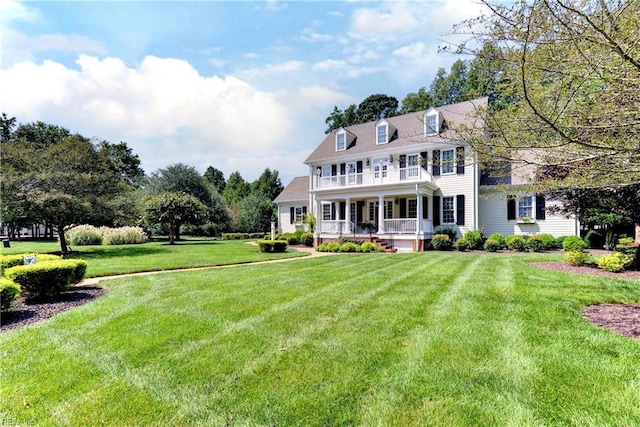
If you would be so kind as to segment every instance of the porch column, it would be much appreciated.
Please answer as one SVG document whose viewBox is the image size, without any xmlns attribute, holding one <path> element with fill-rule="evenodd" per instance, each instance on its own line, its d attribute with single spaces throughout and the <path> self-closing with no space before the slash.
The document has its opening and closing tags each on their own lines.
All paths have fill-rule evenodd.
<svg viewBox="0 0 640 427">
<path fill-rule="evenodd" d="M 384 215 L 385 211 L 384 200 L 384 196 L 379 196 L 378 220 L 378 234 L 382 234 L 385 232 L 384 225 Z"/>
<path fill-rule="evenodd" d="M 316 199 L 316 235 L 318 238 L 321 234 L 322 226 L 322 205 L 320 200 Z"/>
<path fill-rule="evenodd" d="M 346 198 L 346 202 L 345 215 L 346 216 L 345 221 L 349 235 L 355 231 L 352 229 L 351 222 L 351 205 L 350 198 Z"/>
<path fill-rule="evenodd" d="M 417 219 L 416 217 L 417 225 L 417 233 L 421 233 L 424 231 L 423 228 L 423 213 L 424 209 L 423 202 L 423 198 L 420 192 L 418 190 L 417 195 Z"/>
</svg>

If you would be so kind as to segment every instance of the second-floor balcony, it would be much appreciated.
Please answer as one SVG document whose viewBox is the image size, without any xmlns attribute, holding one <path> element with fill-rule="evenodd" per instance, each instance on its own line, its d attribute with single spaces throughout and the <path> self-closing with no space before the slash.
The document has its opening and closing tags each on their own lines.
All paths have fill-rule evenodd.
<svg viewBox="0 0 640 427">
<path fill-rule="evenodd" d="M 391 168 L 382 170 L 368 171 L 360 173 L 347 173 L 342 175 L 326 176 L 317 176 L 315 189 L 331 189 L 362 186 L 383 185 L 409 182 L 432 182 L 432 175 L 420 166 L 411 166 L 397 169 Z"/>
</svg>

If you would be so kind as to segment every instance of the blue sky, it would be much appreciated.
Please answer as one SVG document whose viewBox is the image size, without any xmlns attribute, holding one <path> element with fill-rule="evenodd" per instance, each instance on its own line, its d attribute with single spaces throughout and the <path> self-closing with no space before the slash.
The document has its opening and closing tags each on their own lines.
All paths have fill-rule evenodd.
<svg viewBox="0 0 640 427">
<path fill-rule="evenodd" d="M 177 161 L 195 166 L 201 172 L 211 165 L 228 174 L 238 170 L 245 179 L 252 182 L 268 167 L 279 171 L 283 184 L 309 171 L 302 162 L 324 137 L 325 120 L 335 105 L 342 109 L 378 92 L 403 99 L 406 94 L 430 85 L 439 67 L 447 68 L 459 57 L 438 52 L 438 46 L 457 39 L 449 35 L 452 25 L 479 15 L 483 10 L 474 0 L 436 0 L 397 2 L 322 1 L 314 2 L 184 2 L 151 1 L 135 2 L 78 1 L 74 2 L 0 0 L 0 110 L 24 123 L 39 120 L 62 126 L 89 137 L 115 142 L 124 141 L 139 155 L 147 174 Z"/>
</svg>

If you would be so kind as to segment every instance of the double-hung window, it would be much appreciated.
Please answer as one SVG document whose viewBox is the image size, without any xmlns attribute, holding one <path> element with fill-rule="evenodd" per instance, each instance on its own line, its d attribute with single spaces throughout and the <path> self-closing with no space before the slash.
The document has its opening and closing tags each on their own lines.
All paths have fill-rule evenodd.
<svg viewBox="0 0 640 427">
<path fill-rule="evenodd" d="M 332 220 L 332 205 L 330 204 L 322 204 L 322 212 L 323 220 L 328 221 Z"/>
<path fill-rule="evenodd" d="M 454 167 L 455 163 L 455 150 L 451 149 L 449 150 L 443 150 L 442 153 L 441 165 L 442 169 L 442 174 L 454 173 L 455 171 Z"/>
<path fill-rule="evenodd" d="M 442 202 L 442 222 L 445 224 L 451 224 L 455 223 L 455 217 L 454 213 L 455 213 L 454 197 L 443 197 Z"/>
<path fill-rule="evenodd" d="M 344 132 L 336 134 L 336 151 L 344 151 L 346 148 L 346 134 Z"/>
<path fill-rule="evenodd" d="M 433 114 L 431 115 L 427 115 L 426 118 L 426 134 L 429 135 L 436 135 L 438 132 L 438 127 L 437 114 Z"/>
<path fill-rule="evenodd" d="M 527 196 L 518 200 L 518 219 L 533 219 L 533 196 Z"/>
<path fill-rule="evenodd" d="M 417 199 L 410 199 L 406 202 L 408 202 L 407 209 L 407 217 L 410 218 L 417 218 Z"/>
<path fill-rule="evenodd" d="M 419 157 L 416 153 L 415 155 L 408 155 L 407 158 L 407 177 L 412 178 L 418 177 L 419 173 Z"/>
<path fill-rule="evenodd" d="M 388 125 L 384 124 L 377 126 L 377 144 L 386 144 L 388 141 Z"/>
</svg>

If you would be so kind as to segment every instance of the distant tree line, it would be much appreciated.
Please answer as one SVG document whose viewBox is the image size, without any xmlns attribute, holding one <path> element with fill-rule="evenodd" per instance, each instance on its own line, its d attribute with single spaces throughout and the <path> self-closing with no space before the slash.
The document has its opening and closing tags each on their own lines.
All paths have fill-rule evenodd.
<svg viewBox="0 0 640 427">
<path fill-rule="evenodd" d="M 2 164 L 0 172 L 0 227 L 13 239 L 19 238 L 19 231 L 24 228 L 31 229 L 34 237 L 51 238 L 56 234 L 60 237 L 61 252 L 65 253 L 69 250 L 64 233 L 77 225 L 84 224 L 113 226 L 136 225 L 148 227 L 159 233 L 168 234 L 172 243 L 183 233 L 206 236 L 216 236 L 223 232 L 244 232 L 269 231 L 271 217 L 277 213 L 273 200 L 283 190 L 278 171 L 267 168 L 254 183 L 246 182 L 238 172 L 232 173 L 227 181 L 220 170 L 210 166 L 202 175 L 193 167 L 178 162 L 147 175 L 140 166 L 140 158 L 123 142 L 115 143 L 93 140 L 59 126 L 38 121 L 19 125 L 15 118 L 3 113 L 0 117 L 0 141 Z"/>
</svg>

